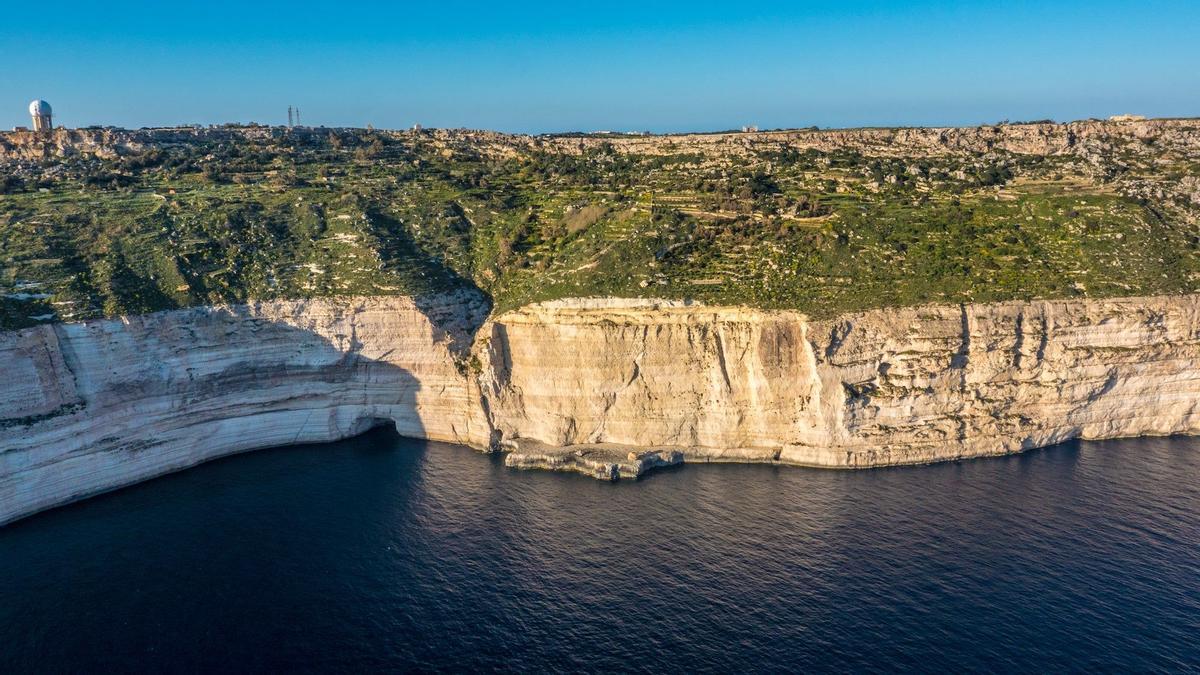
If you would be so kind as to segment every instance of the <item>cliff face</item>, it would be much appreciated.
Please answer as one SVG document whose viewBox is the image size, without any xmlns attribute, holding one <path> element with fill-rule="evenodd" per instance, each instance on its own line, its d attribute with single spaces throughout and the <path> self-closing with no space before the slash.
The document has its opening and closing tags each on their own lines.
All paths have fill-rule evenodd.
<svg viewBox="0 0 1200 675">
<path fill-rule="evenodd" d="M 859 467 L 913 463 L 1007 453 L 1069 439 L 1200 432 L 1200 297 L 1187 296 L 1109 301 L 1059 301 L 873 311 L 814 323 L 795 313 L 647 304 L 556 303 L 522 309 L 484 327 L 486 361 L 484 386 L 496 428 L 517 447 L 509 462 L 525 466 L 551 463 L 564 455 L 544 447 L 571 445 L 680 449 L 688 460 L 773 461 L 831 467 Z"/>
<path fill-rule="evenodd" d="M 267 303 L 251 306 L 171 311 L 126 319 L 46 326 L 0 334 L 0 449 L 0 523 L 61 503 L 247 449 L 340 439 L 393 421 L 401 434 L 482 446 L 489 440 L 476 394 L 463 365 L 472 332 L 484 318 L 487 306 L 474 296 L 460 295 L 419 303 L 403 297 Z"/>
<path fill-rule="evenodd" d="M 629 301 L 566 301 L 538 305 L 509 313 L 484 326 L 479 344 L 485 375 L 481 382 L 491 407 L 492 422 L 505 439 L 532 439 L 549 445 L 614 444 L 641 447 L 689 447 L 691 453 L 768 456 L 769 450 L 801 429 L 820 427 L 819 408 L 812 399 L 820 394 L 804 318 L 800 314 Z"/>
<path fill-rule="evenodd" d="M 334 440 L 386 422 L 409 436 L 508 449 L 510 465 L 576 470 L 608 479 L 679 461 L 761 461 L 836 467 L 868 467 L 1000 454 L 1071 439 L 1200 432 L 1200 296 L 1038 302 L 880 310 L 814 322 L 797 313 L 630 300 L 574 300 L 532 306 L 485 321 L 486 305 L 478 296 L 459 294 L 423 301 L 392 297 L 269 303 L 238 307 L 180 310 L 126 319 L 52 325 L 0 334 L 0 514 L 0 523 L 68 501 L 250 448 Z"/>
</svg>

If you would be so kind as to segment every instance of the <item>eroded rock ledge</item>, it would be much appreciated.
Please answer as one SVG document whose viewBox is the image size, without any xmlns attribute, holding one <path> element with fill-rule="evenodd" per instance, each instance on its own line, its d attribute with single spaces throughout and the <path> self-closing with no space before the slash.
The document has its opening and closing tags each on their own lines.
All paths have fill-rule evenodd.
<svg viewBox="0 0 1200 675">
<path fill-rule="evenodd" d="M 829 467 L 871 467 L 1003 454 L 1068 440 L 1200 432 L 1200 296 L 1024 302 L 879 310 L 815 322 L 798 313 L 636 300 L 572 300 L 532 306 L 486 320 L 486 305 L 479 296 L 461 293 L 437 298 L 344 298 L 181 310 L 130 318 L 44 326 L 0 335 L 0 523 L 69 501 L 247 449 L 344 438 L 379 424 L 394 424 L 402 435 L 507 451 L 509 466 L 571 470 L 606 479 L 636 476 L 654 467 L 688 461 L 766 462 Z"/>
</svg>

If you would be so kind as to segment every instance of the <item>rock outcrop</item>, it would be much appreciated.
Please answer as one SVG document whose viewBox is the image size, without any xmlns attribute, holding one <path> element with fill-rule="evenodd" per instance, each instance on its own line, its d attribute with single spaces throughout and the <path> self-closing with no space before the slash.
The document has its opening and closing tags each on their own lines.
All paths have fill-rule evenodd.
<svg viewBox="0 0 1200 675">
<path fill-rule="evenodd" d="M 1153 146 L 1155 152 L 1193 156 L 1200 148 L 1200 125 L 1194 119 L 1153 119 L 1134 122 L 1118 122 L 1091 120 L 1062 123 L 1045 122 L 989 125 L 974 127 L 919 127 L 787 130 L 739 133 L 678 134 L 659 136 L 608 137 L 600 136 L 538 138 L 526 141 L 557 152 L 576 153 L 601 147 L 620 153 L 647 155 L 697 153 L 707 156 L 736 156 L 790 149 L 829 152 L 844 150 L 855 151 L 867 156 L 902 157 L 969 155 L 999 151 L 1029 155 L 1074 155 L 1086 157 L 1099 153 L 1111 156 L 1114 147 L 1128 147 L 1132 151 L 1145 150 Z"/>
<path fill-rule="evenodd" d="M 1141 144 L 1159 154 L 1175 152 L 1193 157 L 1200 149 L 1200 123 L 1195 119 L 1151 119 L 1127 122 L 1088 120 L 1063 123 L 1044 122 L 986 125 L 975 127 L 913 127 L 785 130 L 748 133 L 716 133 L 615 136 L 602 134 L 551 136 L 530 136 L 469 129 L 442 129 L 421 131 L 422 138 L 446 152 L 469 148 L 471 152 L 496 157 L 507 157 L 534 149 L 573 154 L 602 147 L 618 152 L 643 155 L 698 153 L 711 156 L 736 156 L 790 149 L 827 151 L 850 150 L 869 156 L 923 156 L 968 155 L 997 151 L 1031 155 L 1070 155 L 1111 154 L 1112 148 L 1132 143 L 1135 151 Z M 312 142 L 326 138 L 331 131 L 355 134 L 364 130 L 297 127 L 244 126 L 240 127 L 180 127 L 131 130 L 111 128 L 57 129 L 48 134 L 28 131 L 0 132 L 0 160 L 38 160 L 50 157 L 92 156 L 113 157 L 140 153 L 150 148 L 161 148 L 204 142 L 277 139 L 288 136 Z M 410 138 L 414 132 L 381 130 L 371 132 L 397 138 Z"/>
<path fill-rule="evenodd" d="M 800 313 L 638 300 L 570 300 L 531 306 L 485 320 L 486 302 L 465 292 L 434 299 L 374 298 L 265 303 L 248 306 L 180 310 L 124 319 L 44 326 L 0 334 L 0 371 L 8 377 L 0 390 L 0 522 L 244 449 L 339 439 L 381 424 L 394 424 L 401 434 L 508 451 L 509 466 L 571 470 L 606 479 L 635 476 L 651 468 L 690 461 L 768 462 L 830 467 L 871 467 L 1004 454 L 1067 440 L 1200 432 L 1200 296 L 1018 302 L 878 310 L 814 322 Z"/>
</svg>

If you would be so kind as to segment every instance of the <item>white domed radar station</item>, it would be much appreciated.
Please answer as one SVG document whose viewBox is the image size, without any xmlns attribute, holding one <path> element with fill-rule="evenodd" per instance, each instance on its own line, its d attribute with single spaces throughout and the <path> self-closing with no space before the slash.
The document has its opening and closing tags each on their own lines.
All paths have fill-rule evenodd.
<svg viewBox="0 0 1200 675">
<path fill-rule="evenodd" d="M 52 123 L 52 109 L 48 102 L 39 99 L 30 103 L 29 110 L 32 120 L 33 130 L 38 132 L 49 131 L 53 128 Z"/>
</svg>

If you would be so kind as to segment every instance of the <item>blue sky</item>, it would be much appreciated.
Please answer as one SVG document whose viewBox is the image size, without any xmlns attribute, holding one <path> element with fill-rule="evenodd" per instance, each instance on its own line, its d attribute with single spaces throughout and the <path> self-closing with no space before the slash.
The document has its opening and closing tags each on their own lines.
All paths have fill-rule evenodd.
<svg viewBox="0 0 1200 675">
<path fill-rule="evenodd" d="M 1200 116 L 1200 1 L 980 2 L 975 1 L 716 3 L 695 2 L 525 3 L 375 3 L 75 2 L 59 0 L 38 11 L 34 2 L 9 3 L 0 30 L 0 126 L 27 124 L 26 104 L 36 96 L 51 101 L 62 124 L 155 125 L 236 121 L 283 124 L 289 103 L 301 107 L 305 124 L 390 127 L 425 126 L 486 128 L 520 132 L 583 130 L 707 131 L 757 123 L 760 127 L 973 124 L 1009 119 L 1075 119 L 1129 112 L 1158 116 Z"/>
</svg>

